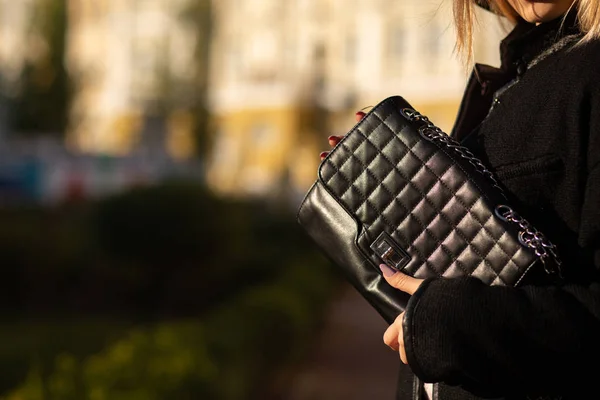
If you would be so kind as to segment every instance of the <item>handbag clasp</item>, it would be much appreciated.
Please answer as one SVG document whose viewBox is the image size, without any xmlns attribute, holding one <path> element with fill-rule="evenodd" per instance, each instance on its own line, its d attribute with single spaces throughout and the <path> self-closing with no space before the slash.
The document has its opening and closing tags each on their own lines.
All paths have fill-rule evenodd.
<svg viewBox="0 0 600 400">
<path fill-rule="evenodd" d="M 385 264 L 398 270 L 403 269 L 410 259 L 410 257 L 406 251 L 402 250 L 394 240 L 386 233 L 383 231 L 371 245 L 370 248 L 374 251 L 377 256 L 385 262 Z"/>
</svg>

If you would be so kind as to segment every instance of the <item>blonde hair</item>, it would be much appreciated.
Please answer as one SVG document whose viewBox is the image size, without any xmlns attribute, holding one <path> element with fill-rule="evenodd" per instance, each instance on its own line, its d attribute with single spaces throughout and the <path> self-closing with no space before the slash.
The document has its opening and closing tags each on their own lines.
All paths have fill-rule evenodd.
<svg viewBox="0 0 600 400">
<path fill-rule="evenodd" d="M 473 31 L 476 20 L 475 15 L 475 5 L 474 0 L 454 0 L 453 10 L 457 36 L 456 49 L 466 62 L 471 63 L 473 58 Z M 572 6 L 577 5 L 577 18 L 580 28 L 584 35 L 580 42 L 581 43 L 596 39 L 600 39 L 600 1 L 596 0 L 575 0 Z M 506 0 L 479 0 L 479 3 L 488 6 L 490 10 L 504 16 L 510 21 L 515 23 L 521 20 L 519 16 Z"/>
</svg>

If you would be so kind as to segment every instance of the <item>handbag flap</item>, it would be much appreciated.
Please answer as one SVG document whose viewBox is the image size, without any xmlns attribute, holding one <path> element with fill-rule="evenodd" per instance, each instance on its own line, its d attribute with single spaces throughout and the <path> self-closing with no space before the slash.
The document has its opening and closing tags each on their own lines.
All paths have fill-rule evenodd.
<svg viewBox="0 0 600 400">
<path fill-rule="evenodd" d="M 407 119 L 402 110 L 413 108 L 401 96 L 393 96 L 379 103 L 342 139 L 319 166 L 319 182 L 357 220 L 358 228 L 355 244 L 372 263 L 375 268 L 383 259 L 373 251 L 381 241 L 382 232 L 391 240 L 390 250 L 399 263 L 394 266 L 415 277 L 475 275 L 487 284 L 516 285 L 535 260 L 535 254 L 518 242 L 516 228 L 495 216 L 493 210 L 497 204 L 493 189 L 469 164 L 450 155 L 448 149 L 424 139 L 414 121 Z"/>
</svg>

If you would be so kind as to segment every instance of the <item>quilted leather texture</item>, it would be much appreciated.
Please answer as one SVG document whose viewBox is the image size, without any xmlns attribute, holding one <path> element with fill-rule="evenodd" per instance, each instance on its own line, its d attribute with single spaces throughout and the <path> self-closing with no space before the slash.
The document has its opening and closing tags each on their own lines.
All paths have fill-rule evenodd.
<svg viewBox="0 0 600 400">
<path fill-rule="evenodd" d="M 401 108 L 412 108 L 403 98 L 396 96 L 384 100 L 368 113 L 328 155 L 319 168 L 319 181 L 326 189 L 356 221 L 355 245 L 375 269 L 381 260 L 370 247 L 383 231 L 409 256 L 403 267 L 404 272 L 419 278 L 438 276 L 451 277 L 473 275 L 487 284 L 517 286 L 524 275 L 537 259 L 532 250 L 521 245 L 517 238 L 518 232 L 515 227 L 496 216 L 493 210 L 501 198 L 491 185 L 487 185 L 484 177 L 468 163 L 453 154 L 452 150 L 424 138 L 418 131 L 419 123 L 407 119 L 401 112 Z M 345 270 L 365 267 L 344 265 Z"/>
</svg>

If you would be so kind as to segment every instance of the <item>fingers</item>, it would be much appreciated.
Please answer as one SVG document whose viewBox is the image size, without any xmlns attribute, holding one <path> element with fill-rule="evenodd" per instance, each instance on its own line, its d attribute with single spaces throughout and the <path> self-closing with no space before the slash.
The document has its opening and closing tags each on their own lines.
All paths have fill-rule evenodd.
<svg viewBox="0 0 600 400">
<path fill-rule="evenodd" d="M 393 350 L 399 352 L 400 360 L 405 364 L 407 364 L 407 360 L 404 342 L 402 325 L 404 313 L 403 311 L 396 319 L 388 328 L 385 332 L 383 338 L 385 344 Z"/>
<path fill-rule="evenodd" d="M 329 136 L 328 141 L 330 145 L 330 146 L 334 147 L 335 146 L 342 140 L 343 136 Z M 366 113 L 362 111 L 359 111 L 355 113 L 355 118 L 358 123 L 360 121 L 365 117 Z"/>
<path fill-rule="evenodd" d="M 383 340 L 385 344 L 393 350 L 395 351 L 399 351 L 398 330 L 395 324 L 393 324 L 388 327 L 383 336 Z"/>
<path fill-rule="evenodd" d="M 386 281 L 393 287 L 411 295 L 415 293 L 418 288 L 423 281 L 423 279 L 414 278 L 403 273 L 393 269 L 385 264 L 380 264 L 380 268 Z"/>
<path fill-rule="evenodd" d="M 328 137 L 328 142 L 331 147 L 334 147 L 342 140 L 343 136 L 339 136 L 333 135 Z M 360 121 L 365 117 L 366 113 L 362 111 L 359 111 L 355 113 L 355 118 L 358 123 Z M 329 153 L 328 151 L 323 151 L 325 152 L 320 153 L 320 157 L 321 161 L 325 159 Z"/>
<path fill-rule="evenodd" d="M 329 145 L 332 147 L 336 146 L 341 140 L 342 140 L 343 136 L 335 136 L 331 135 L 333 136 L 329 136 L 328 141 Z"/>
<path fill-rule="evenodd" d="M 402 343 L 399 350 L 400 360 L 401 358 L 402 363 L 407 365 L 408 363 L 404 344 L 402 341 Z"/>
<path fill-rule="evenodd" d="M 328 142 L 331 147 L 335 147 L 343 138 L 343 136 L 337 136 L 333 135 L 328 137 Z M 320 153 L 320 157 L 321 161 L 330 153 L 327 151 L 325 151 Z"/>
</svg>

